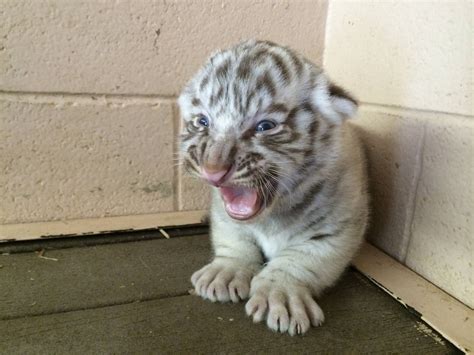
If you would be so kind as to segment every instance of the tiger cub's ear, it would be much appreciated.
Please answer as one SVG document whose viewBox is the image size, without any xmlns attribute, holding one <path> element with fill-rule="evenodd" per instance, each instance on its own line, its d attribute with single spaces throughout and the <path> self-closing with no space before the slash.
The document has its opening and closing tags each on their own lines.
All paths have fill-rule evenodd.
<svg viewBox="0 0 474 355">
<path fill-rule="evenodd" d="M 311 94 L 312 103 L 317 107 L 323 116 L 325 118 L 333 124 L 341 124 L 344 120 L 355 116 L 358 106 L 358 102 L 348 93 L 342 88 L 330 82 L 324 73 L 320 73 L 317 78 Z"/>
</svg>

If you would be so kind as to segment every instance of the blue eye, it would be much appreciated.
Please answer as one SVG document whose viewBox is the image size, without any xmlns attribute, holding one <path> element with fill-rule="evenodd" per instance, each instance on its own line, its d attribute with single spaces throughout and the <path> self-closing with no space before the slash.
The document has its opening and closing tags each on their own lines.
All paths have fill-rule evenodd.
<svg viewBox="0 0 474 355">
<path fill-rule="evenodd" d="M 257 124 L 256 129 L 255 127 L 256 132 L 261 132 L 265 131 L 270 130 L 276 127 L 276 125 L 274 122 L 267 120 L 262 120 Z"/>
<path fill-rule="evenodd" d="M 207 117 L 206 116 L 202 116 L 197 120 L 199 121 L 197 121 L 200 126 L 207 127 L 209 126 L 209 121 Z"/>
</svg>

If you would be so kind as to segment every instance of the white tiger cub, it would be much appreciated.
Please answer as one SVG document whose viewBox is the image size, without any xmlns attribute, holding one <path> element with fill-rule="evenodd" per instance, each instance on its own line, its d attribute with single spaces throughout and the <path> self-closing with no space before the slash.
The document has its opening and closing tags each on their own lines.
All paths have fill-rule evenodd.
<svg viewBox="0 0 474 355">
<path fill-rule="evenodd" d="M 181 159 L 187 170 L 214 186 L 211 213 L 211 234 L 215 256 L 211 262 L 193 274 L 191 280 L 198 295 L 211 301 L 236 302 L 249 298 L 245 311 L 256 322 L 265 320 L 271 329 L 293 335 L 305 333 L 311 325 L 320 326 L 324 320 L 324 313 L 313 298 L 335 283 L 361 244 L 368 219 L 368 197 L 363 153 L 358 141 L 344 121 L 356 113 L 358 103 L 343 90 L 330 82 L 322 70 L 290 49 L 265 41 L 251 40 L 213 55 L 188 84 L 179 98 L 179 104 L 184 123 L 184 131 L 181 137 Z"/>
</svg>

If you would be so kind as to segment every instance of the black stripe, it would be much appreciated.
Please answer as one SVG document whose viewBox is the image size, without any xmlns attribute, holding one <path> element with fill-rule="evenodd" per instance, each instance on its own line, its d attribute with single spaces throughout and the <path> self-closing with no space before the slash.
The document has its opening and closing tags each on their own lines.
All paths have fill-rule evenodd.
<svg viewBox="0 0 474 355">
<path fill-rule="evenodd" d="M 298 148 L 288 147 L 284 149 L 286 150 L 286 151 L 293 154 L 306 153 L 307 151 L 307 149 L 303 148 Z"/>
<path fill-rule="evenodd" d="M 300 106 L 300 108 L 304 111 L 315 114 L 315 111 L 312 106 L 310 102 L 304 101 Z"/>
<path fill-rule="evenodd" d="M 252 126 L 251 128 L 243 132 L 243 135 L 242 133 L 241 138 L 243 141 L 248 140 L 249 140 L 255 136 L 255 130 Z"/>
<path fill-rule="evenodd" d="M 316 89 L 317 84 L 316 83 L 319 73 L 318 73 L 312 69 L 310 72 L 310 82 L 312 89 Z"/>
<path fill-rule="evenodd" d="M 267 91 L 270 95 L 272 97 L 276 96 L 276 90 L 275 85 L 273 81 L 269 72 L 267 71 L 266 73 L 261 76 L 257 79 L 256 88 L 257 92 L 263 89 Z"/>
<path fill-rule="evenodd" d="M 329 93 L 331 96 L 335 96 L 339 97 L 344 98 L 350 101 L 356 105 L 358 105 L 358 103 L 356 99 L 351 96 L 348 92 L 339 86 L 332 83 L 329 86 Z"/>
<path fill-rule="evenodd" d="M 216 76 L 218 81 L 221 82 L 226 80 L 228 75 L 231 62 L 230 59 L 226 59 L 223 64 L 219 66 L 216 70 Z"/>
<path fill-rule="evenodd" d="M 343 180 L 345 174 L 345 170 L 342 170 L 336 177 L 336 179 L 329 181 L 325 181 L 328 182 L 328 183 L 326 187 L 326 191 L 328 191 L 327 198 L 325 203 L 328 205 L 331 205 L 333 200 L 338 199 L 339 197 L 337 193 L 339 191 L 339 187 L 341 183 Z M 322 207 L 314 207 L 316 208 L 310 210 L 307 214 L 307 215 L 317 213 L 317 211 Z"/>
<path fill-rule="evenodd" d="M 283 149 L 285 148 L 280 149 L 279 145 L 268 145 L 267 143 L 266 147 L 274 152 L 279 154 L 287 158 L 293 162 L 294 163 L 296 163 L 297 162 L 295 157 L 294 157 L 288 152 Z"/>
<path fill-rule="evenodd" d="M 264 157 L 259 153 L 255 152 L 251 152 L 246 155 L 256 163 L 259 161 L 264 159 Z"/>
<path fill-rule="evenodd" d="M 267 58 L 269 58 L 269 52 L 267 48 L 260 48 L 255 52 L 253 53 L 252 62 L 253 66 L 264 64 Z"/>
<path fill-rule="evenodd" d="M 224 94 L 224 91 L 222 87 L 221 86 L 216 94 L 216 100 L 219 101 L 221 100 Z"/>
<path fill-rule="evenodd" d="M 330 131 L 325 132 L 322 136 L 321 135 L 320 141 L 325 144 L 329 142 L 328 141 L 332 138 L 332 132 Z"/>
<path fill-rule="evenodd" d="M 201 91 L 204 90 L 204 89 L 207 85 L 209 83 L 209 79 L 210 79 L 209 75 L 206 75 L 202 80 L 200 84 L 200 89 Z"/>
<path fill-rule="evenodd" d="M 316 138 L 316 134 L 319 128 L 319 121 L 318 121 L 315 116 L 314 118 L 310 125 L 308 132 L 312 140 L 312 143 L 314 143 L 314 139 Z"/>
<path fill-rule="evenodd" d="M 334 132 L 335 126 L 336 125 L 329 125 L 326 129 L 322 135 L 319 139 L 320 142 L 325 146 L 329 145 Z"/>
<path fill-rule="evenodd" d="M 199 161 L 198 161 L 196 153 L 197 147 L 196 145 L 191 145 L 188 149 L 188 153 L 192 161 L 199 165 Z"/>
<path fill-rule="evenodd" d="M 201 161 L 202 162 L 204 157 L 204 153 L 206 149 L 207 145 L 207 141 L 204 141 L 201 145 L 200 153 Z"/>
<path fill-rule="evenodd" d="M 270 106 L 267 110 L 268 115 L 269 114 L 276 113 L 287 113 L 289 110 L 287 106 L 281 103 L 275 103 L 271 105 Z"/>
<path fill-rule="evenodd" d="M 320 181 L 310 187 L 304 194 L 303 198 L 300 202 L 295 205 L 294 204 L 291 208 L 291 214 L 294 215 L 299 215 L 302 211 L 304 209 L 310 206 L 313 202 L 315 198 L 322 190 L 324 186 L 324 181 Z"/>
<path fill-rule="evenodd" d="M 306 269 L 306 271 L 310 272 L 314 278 L 314 279 L 318 280 L 320 279 L 320 275 L 316 272 L 310 269 Z"/>
<path fill-rule="evenodd" d="M 224 90 L 222 86 L 220 86 L 217 92 L 213 95 L 211 95 L 209 102 L 209 106 L 212 107 L 214 107 L 217 102 L 220 101 L 223 96 L 224 92 Z"/>
<path fill-rule="evenodd" d="M 238 82 L 236 81 L 235 80 L 232 87 L 233 89 L 233 93 L 234 101 L 237 111 L 242 114 L 244 113 L 243 111 L 243 107 L 241 91 L 239 88 Z"/>
<path fill-rule="evenodd" d="M 185 142 L 193 138 L 195 136 L 192 134 L 181 134 L 180 136 L 180 140 L 183 142 Z"/>
<path fill-rule="evenodd" d="M 281 144 L 281 142 L 285 142 L 288 141 L 289 138 L 291 138 L 291 132 L 290 132 L 285 128 L 280 131 L 269 136 L 264 137 L 268 143 L 273 144 L 273 143 L 277 143 Z"/>
<path fill-rule="evenodd" d="M 232 148 L 231 148 L 227 158 L 230 161 L 234 161 L 234 159 L 237 153 L 238 149 L 236 145 L 233 145 Z"/>
<path fill-rule="evenodd" d="M 307 149 L 304 153 L 304 157 L 305 165 L 313 165 L 314 163 L 314 157 L 313 157 L 315 154 L 313 146 L 311 144 L 311 148 Z"/>
<path fill-rule="evenodd" d="M 316 235 L 311 237 L 310 240 L 313 241 L 318 240 L 323 238 L 333 236 L 330 234 L 318 234 Z"/>
<path fill-rule="evenodd" d="M 330 213 L 329 213 L 318 216 L 315 220 L 309 221 L 309 223 L 305 225 L 301 231 L 301 233 L 303 233 L 311 229 L 321 223 L 327 218 Z M 311 213 L 307 213 L 306 215 L 312 215 Z"/>
<path fill-rule="evenodd" d="M 244 179 L 250 176 L 255 174 L 255 170 L 248 170 L 248 171 L 240 175 L 236 176 L 235 177 L 236 181 L 238 179 Z"/>
<path fill-rule="evenodd" d="M 276 43 L 268 40 L 261 40 L 257 41 L 257 43 L 264 44 L 272 47 L 279 46 Z"/>
<path fill-rule="evenodd" d="M 188 160 L 184 160 L 183 165 L 184 169 L 189 173 L 195 172 L 199 174 L 200 173 L 196 167 Z"/>
<path fill-rule="evenodd" d="M 301 61 L 293 50 L 286 48 L 286 50 L 290 57 L 296 70 L 297 76 L 300 78 L 303 72 L 303 65 Z"/>
<path fill-rule="evenodd" d="M 245 107 L 246 112 L 248 112 L 250 105 L 252 101 L 256 94 L 256 93 L 252 91 L 248 97 L 247 98 L 246 104 Z"/>
<path fill-rule="evenodd" d="M 187 121 L 186 127 L 186 131 L 191 134 L 194 134 L 198 132 L 198 130 L 193 123 L 194 122 L 189 121 L 188 123 Z"/>
<path fill-rule="evenodd" d="M 313 120 L 310 125 L 308 130 L 309 142 L 310 149 L 305 153 L 305 159 L 307 159 L 311 156 L 314 155 L 314 146 L 318 130 L 319 130 L 319 122 L 316 115 L 313 115 Z"/>
<path fill-rule="evenodd" d="M 272 269 L 272 273 L 274 273 L 279 272 L 284 274 L 288 274 L 288 273 L 285 269 L 279 268 L 272 268 L 271 271 Z"/>
<path fill-rule="evenodd" d="M 275 53 L 271 52 L 270 53 L 270 54 L 277 68 L 279 69 L 281 76 L 286 84 L 288 84 L 290 80 L 290 72 L 287 66 L 281 56 Z"/>
<path fill-rule="evenodd" d="M 290 132 L 285 132 L 287 135 L 282 137 L 282 134 L 279 132 L 273 135 L 265 136 L 261 137 L 264 139 L 262 139 L 263 143 L 269 147 L 278 148 L 283 145 L 286 144 L 292 143 L 294 142 L 300 138 L 300 133 L 292 131 Z"/>
<path fill-rule="evenodd" d="M 284 123 L 288 125 L 291 129 L 294 129 L 295 127 L 295 118 L 300 108 L 296 107 L 292 109 L 291 109 L 287 116 L 283 122 Z"/>
<path fill-rule="evenodd" d="M 250 77 L 251 72 L 252 68 L 252 61 L 250 57 L 245 57 L 240 63 L 238 67 L 237 68 L 237 79 L 244 80 L 242 81 L 247 81 Z"/>
</svg>

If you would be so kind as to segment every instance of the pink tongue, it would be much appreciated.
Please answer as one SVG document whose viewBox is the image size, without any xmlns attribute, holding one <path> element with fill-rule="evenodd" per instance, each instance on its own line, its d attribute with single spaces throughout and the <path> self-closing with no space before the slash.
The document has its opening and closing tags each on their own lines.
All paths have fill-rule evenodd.
<svg viewBox="0 0 474 355">
<path fill-rule="evenodd" d="M 259 201 L 257 191 L 253 189 L 244 187 L 239 187 L 235 186 L 233 187 L 221 187 L 220 189 L 221 195 L 225 203 L 226 210 L 231 217 L 239 219 L 246 219 L 251 217 L 257 213 L 259 209 Z"/>
</svg>

